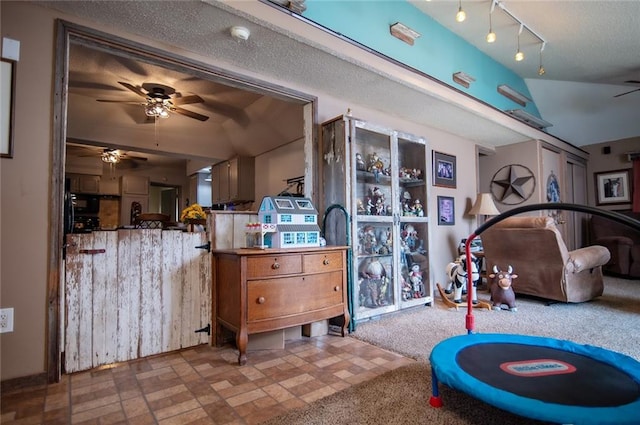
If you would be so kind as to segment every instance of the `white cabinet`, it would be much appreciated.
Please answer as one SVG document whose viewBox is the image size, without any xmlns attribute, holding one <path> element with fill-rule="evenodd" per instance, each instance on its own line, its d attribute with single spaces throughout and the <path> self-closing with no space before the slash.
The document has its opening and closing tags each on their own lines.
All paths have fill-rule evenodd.
<svg viewBox="0 0 640 425">
<path fill-rule="evenodd" d="M 350 232 L 353 257 L 351 298 L 353 319 L 357 321 L 409 307 L 432 302 L 432 287 L 429 278 L 429 219 L 427 211 L 429 181 L 427 144 L 423 138 L 381 127 L 349 117 L 340 117 L 322 124 L 322 146 L 323 160 L 322 169 L 324 208 L 337 204 L 343 206 L 351 218 L 350 230 L 344 229 L 347 225 L 339 215 L 331 214 L 326 218 L 325 235 L 328 244 L 346 244 L 345 231 Z"/>
<path fill-rule="evenodd" d="M 120 179 L 116 176 L 104 176 L 104 175 L 100 178 L 99 187 L 99 193 L 102 195 L 121 195 L 120 183 Z"/>
<path fill-rule="evenodd" d="M 134 202 L 140 203 L 142 213 L 148 212 L 149 208 L 149 186 L 150 182 L 149 177 L 144 176 L 126 175 L 121 177 L 121 192 L 120 215 L 120 225 L 132 225 L 132 206 Z"/>
<path fill-rule="evenodd" d="M 66 178 L 67 177 L 70 181 L 70 189 L 71 193 L 96 194 L 100 194 L 100 181 L 101 179 L 99 175 L 77 174 L 67 174 Z"/>
<path fill-rule="evenodd" d="M 122 195 L 149 195 L 149 184 L 150 182 L 149 177 L 144 176 L 126 175 L 122 177 Z"/>
<path fill-rule="evenodd" d="M 247 202 L 255 200 L 255 161 L 253 157 L 238 157 L 216 164 L 212 168 L 212 204 L 235 203 Z"/>
</svg>

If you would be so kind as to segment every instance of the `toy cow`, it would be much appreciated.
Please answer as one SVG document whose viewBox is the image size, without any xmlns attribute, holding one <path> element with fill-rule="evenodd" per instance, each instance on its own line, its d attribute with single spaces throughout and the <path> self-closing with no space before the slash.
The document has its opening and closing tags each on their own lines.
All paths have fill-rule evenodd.
<svg viewBox="0 0 640 425">
<path fill-rule="evenodd" d="M 515 300 L 515 294 L 512 285 L 512 281 L 519 276 L 513 273 L 512 265 L 509 265 L 506 272 L 501 271 L 495 264 L 492 272 L 489 276 L 493 281 L 490 288 L 492 305 L 492 309 L 497 310 L 501 310 L 503 304 L 508 306 L 508 309 L 513 312 L 517 311 Z"/>
<path fill-rule="evenodd" d="M 449 280 L 449 284 L 445 292 L 449 294 L 454 291 L 454 303 L 461 303 L 463 290 L 467 290 L 468 272 L 467 273 L 466 255 L 462 255 L 456 262 L 449 263 L 446 268 L 447 276 Z M 477 305 L 477 299 L 476 288 L 480 278 L 480 275 L 476 257 L 471 254 L 471 277 L 472 281 L 471 290 L 472 303 Z"/>
</svg>

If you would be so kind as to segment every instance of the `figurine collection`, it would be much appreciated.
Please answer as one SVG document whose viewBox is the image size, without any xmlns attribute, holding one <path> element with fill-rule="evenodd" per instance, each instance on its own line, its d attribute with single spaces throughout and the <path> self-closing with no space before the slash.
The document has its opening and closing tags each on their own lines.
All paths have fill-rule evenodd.
<svg viewBox="0 0 640 425">
<path fill-rule="evenodd" d="M 381 176 L 391 177 L 391 166 L 386 167 L 382 159 L 375 152 L 369 155 L 366 163 L 361 153 L 356 153 L 356 168 L 358 171 L 370 173 L 374 176 L 374 180 L 376 185 L 368 187 L 365 198 L 357 198 L 357 215 L 388 216 L 393 215 L 393 207 L 383 191 L 379 185 Z M 424 217 L 424 212 L 422 202 L 419 198 L 413 199 L 410 192 L 405 190 L 401 195 L 400 204 L 403 216 L 411 216 Z M 399 172 L 400 181 L 404 183 L 411 182 L 422 181 L 422 170 L 414 168 L 400 167 Z"/>
</svg>

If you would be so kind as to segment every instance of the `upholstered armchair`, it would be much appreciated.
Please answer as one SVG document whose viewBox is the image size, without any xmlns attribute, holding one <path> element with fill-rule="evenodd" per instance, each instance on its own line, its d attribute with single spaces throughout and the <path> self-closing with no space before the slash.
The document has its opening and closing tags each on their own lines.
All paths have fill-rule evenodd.
<svg viewBox="0 0 640 425">
<path fill-rule="evenodd" d="M 569 251 L 551 217 L 509 217 L 493 225 L 481 234 L 488 271 L 496 265 L 504 271 L 510 264 L 519 277 L 512 284 L 515 294 L 524 294 L 562 302 L 585 302 L 603 294 L 603 283 L 602 266 L 610 260 L 610 253 L 605 247 L 596 245 Z"/>
</svg>

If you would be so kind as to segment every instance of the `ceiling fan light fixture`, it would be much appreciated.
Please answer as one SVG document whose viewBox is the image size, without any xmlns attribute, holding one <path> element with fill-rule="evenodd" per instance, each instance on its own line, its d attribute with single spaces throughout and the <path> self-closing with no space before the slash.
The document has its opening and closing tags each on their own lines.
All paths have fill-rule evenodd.
<svg viewBox="0 0 640 425">
<path fill-rule="evenodd" d="M 169 106 L 165 101 L 153 99 L 150 99 L 145 106 L 145 113 L 147 116 L 154 117 L 167 118 L 169 115 Z"/>
<path fill-rule="evenodd" d="M 106 163 L 111 164 L 116 164 L 120 162 L 121 158 L 121 156 L 117 150 L 109 149 L 105 149 L 101 155 L 101 160 Z"/>
</svg>

